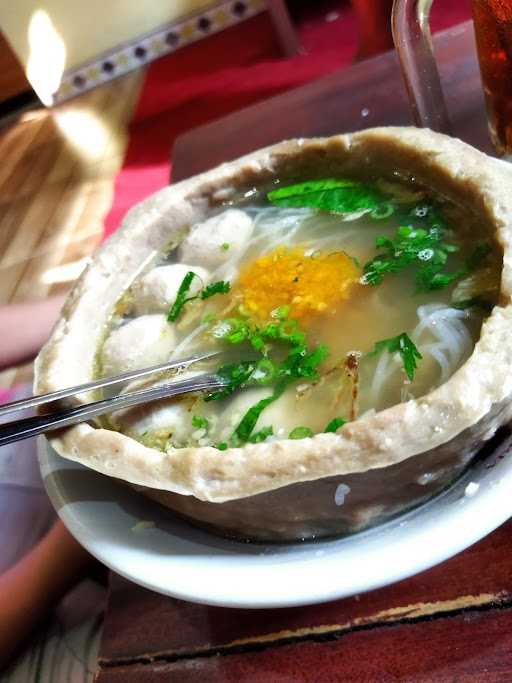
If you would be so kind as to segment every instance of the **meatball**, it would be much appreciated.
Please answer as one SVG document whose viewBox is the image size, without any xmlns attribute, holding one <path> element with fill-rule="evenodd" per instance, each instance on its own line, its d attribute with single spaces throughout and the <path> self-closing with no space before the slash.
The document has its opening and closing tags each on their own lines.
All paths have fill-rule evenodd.
<svg viewBox="0 0 512 683">
<path fill-rule="evenodd" d="M 293 392 L 288 392 L 264 409 L 255 425 L 254 432 L 258 431 L 264 427 L 273 426 L 274 434 L 282 438 L 286 438 L 291 430 L 297 426 L 304 423 L 305 416 L 296 403 Z M 262 399 L 266 398 L 272 394 L 272 389 L 267 387 L 248 389 L 242 392 L 233 399 L 225 413 L 229 423 L 223 422 L 222 432 L 218 434 L 219 440 L 227 440 L 248 410 Z"/>
<path fill-rule="evenodd" d="M 254 227 L 252 219 L 243 211 L 236 209 L 229 209 L 218 215 L 210 218 L 204 222 L 194 225 L 180 246 L 178 252 L 180 261 L 204 267 L 211 270 L 221 266 L 244 251 L 252 235 Z"/>
<path fill-rule="evenodd" d="M 197 396 L 189 395 L 184 395 L 177 397 L 169 397 L 114 412 L 110 417 L 112 424 L 118 429 L 137 438 L 142 438 L 146 442 L 154 447 L 167 448 L 171 443 L 175 446 L 186 446 L 197 430 L 192 423 L 193 408 L 197 401 Z M 169 377 L 155 382 L 153 378 L 147 378 L 130 383 L 124 390 L 128 392 L 188 380 L 203 374 L 203 371 L 187 370 L 174 377 Z"/>
<path fill-rule="evenodd" d="M 101 351 L 102 375 L 111 376 L 165 362 L 169 357 L 172 350 L 176 342 L 174 329 L 167 321 L 165 315 L 156 314 L 152 315 L 144 315 L 134 319 L 114 330 L 106 340 Z"/>
<path fill-rule="evenodd" d="M 190 266 L 182 263 L 156 267 L 137 279 L 132 288 L 134 309 L 137 314 L 167 312 L 175 300 L 180 286 L 188 271 L 193 271 L 197 276 L 192 280 L 188 295 L 194 297 L 207 282 L 209 272 L 199 266 Z"/>
<path fill-rule="evenodd" d="M 137 438 L 144 437 L 150 441 L 154 441 L 154 446 L 164 447 L 170 443 L 179 446 L 185 445 L 194 431 L 191 421 L 191 401 L 184 398 L 170 398 L 145 404 L 123 411 L 118 411 L 111 416 L 112 423 L 120 430 Z"/>
</svg>

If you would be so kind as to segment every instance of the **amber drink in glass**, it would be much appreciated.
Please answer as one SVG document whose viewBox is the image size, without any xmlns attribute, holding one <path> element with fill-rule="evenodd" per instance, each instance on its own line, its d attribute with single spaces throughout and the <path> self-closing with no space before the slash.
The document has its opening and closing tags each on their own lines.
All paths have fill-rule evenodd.
<svg viewBox="0 0 512 683">
<path fill-rule="evenodd" d="M 473 0 L 473 16 L 482 80 L 486 101 L 490 133 L 498 155 L 512 155 L 512 0 Z"/>
</svg>

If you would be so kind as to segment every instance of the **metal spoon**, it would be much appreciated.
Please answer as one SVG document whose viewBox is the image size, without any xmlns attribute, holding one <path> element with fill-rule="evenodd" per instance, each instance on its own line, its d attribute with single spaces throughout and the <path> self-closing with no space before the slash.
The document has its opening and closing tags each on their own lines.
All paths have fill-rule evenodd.
<svg viewBox="0 0 512 683">
<path fill-rule="evenodd" d="M 77 406 L 62 409 L 46 414 L 17 420 L 0 425 L 0 446 L 23 439 L 33 437 L 45 432 L 78 423 L 103 414 L 168 397 L 199 391 L 219 389 L 228 383 L 217 375 L 211 373 L 196 376 L 192 378 L 160 384 L 156 386 L 123 394 Z M 147 376 L 165 370 L 188 367 L 196 362 L 220 355 L 221 352 L 213 352 L 170 362 L 144 369 L 130 372 L 114 377 L 107 378 L 7 404 L 0 409 L 0 416 L 22 409 L 44 404 L 60 399 L 107 386 L 113 385 Z"/>
</svg>

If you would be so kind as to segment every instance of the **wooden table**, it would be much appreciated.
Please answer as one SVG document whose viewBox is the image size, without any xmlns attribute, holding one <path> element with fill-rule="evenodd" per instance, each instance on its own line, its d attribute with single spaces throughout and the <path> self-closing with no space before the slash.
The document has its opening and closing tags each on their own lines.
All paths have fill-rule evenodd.
<svg viewBox="0 0 512 683">
<path fill-rule="evenodd" d="M 512 681 L 512 521 L 465 552 L 429 571 L 380 590 L 323 605 L 279 610 L 239 610 L 208 607 L 162 597 L 112 575 L 97 683 L 159 683 L 163 681 L 223 683 L 388 682 L 435 683 Z M 338 72 L 320 80 L 234 114 L 182 136 L 175 144 L 173 178 L 178 180 L 259 147 L 292 136 L 323 135 L 377 125 L 410 123 L 410 118 L 394 54 L 388 54 Z M 462 25 L 437 36 L 436 46 L 455 134 L 490 152 L 471 25 Z"/>
</svg>

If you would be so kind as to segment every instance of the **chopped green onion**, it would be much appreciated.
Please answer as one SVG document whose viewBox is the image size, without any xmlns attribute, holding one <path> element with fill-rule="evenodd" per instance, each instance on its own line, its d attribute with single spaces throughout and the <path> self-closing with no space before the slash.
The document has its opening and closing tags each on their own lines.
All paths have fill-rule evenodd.
<svg viewBox="0 0 512 683">
<path fill-rule="evenodd" d="M 348 422 L 346 420 L 342 418 L 336 417 L 331 420 L 326 426 L 324 430 L 324 433 L 328 433 L 335 432 L 341 427 Z"/>
<path fill-rule="evenodd" d="M 261 414 L 265 408 L 279 398 L 283 392 L 285 387 L 283 385 L 275 388 L 273 394 L 266 398 L 260 400 L 247 411 L 234 432 L 234 436 L 238 437 L 243 442 L 248 441 Z"/>
<path fill-rule="evenodd" d="M 217 281 L 203 288 L 200 294 L 192 297 L 186 297 L 189 291 L 194 277 L 199 277 L 192 271 L 188 271 L 181 283 L 175 300 L 168 314 L 167 319 L 170 322 L 175 322 L 179 316 L 185 304 L 190 301 L 200 298 L 204 300 L 216 294 L 224 294 L 230 292 L 230 283 L 226 281 Z"/>
<path fill-rule="evenodd" d="M 301 439 L 305 438 L 312 437 L 314 433 L 310 428 L 303 426 L 298 426 L 292 430 L 289 434 L 289 439 Z"/>
<path fill-rule="evenodd" d="M 198 276 L 192 271 L 188 271 L 184 277 L 179 287 L 176 299 L 169 312 L 167 318 L 168 321 L 173 322 L 178 318 L 185 303 L 190 300 L 187 296 L 194 277 Z"/>
<path fill-rule="evenodd" d="M 254 371 L 256 366 L 254 361 L 243 361 L 239 363 L 227 364 L 220 367 L 215 373 L 227 383 L 225 387 L 206 396 L 205 401 L 217 400 L 229 396 L 237 389 L 245 386 Z"/>
<path fill-rule="evenodd" d="M 284 305 L 274 309 L 271 313 L 271 317 L 283 320 L 283 319 L 287 318 L 288 315 L 290 310 L 290 306 L 286 305 Z"/>
<path fill-rule="evenodd" d="M 229 292 L 231 287 L 230 283 L 227 281 L 217 281 L 210 284 L 203 289 L 200 295 L 201 299 L 206 299 L 216 294 L 225 294 Z"/>
<path fill-rule="evenodd" d="M 373 209 L 370 213 L 370 217 L 375 220 L 383 220 L 391 216 L 394 212 L 394 205 L 390 202 L 386 202 Z"/>
<path fill-rule="evenodd" d="M 225 251 L 229 250 L 230 246 L 230 244 L 226 242 L 221 245 L 221 249 Z"/>
<path fill-rule="evenodd" d="M 230 318 L 228 319 L 220 320 L 216 326 L 212 331 L 213 336 L 233 344 L 238 344 L 250 338 L 251 334 L 251 330 L 245 321 L 241 318 Z"/>
<path fill-rule="evenodd" d="M 363 284 L 376 285 L 380 284 L 386 275 L 400 272 L 412 264 L 418 268 L 416 275 L 416 282 L 418 291 L 428 291 L 444 287 L 460 276 L 459 272 L 451 274 L 442 272 L 449 254 L 457 250 L 456 246 L 442 242 L 443 232 L 437 228 L 431 228 L 427 230 L 410 226 L 400 226 L 396 232 L 394 240 L 382 235 L 376 238 L 376 248 L 384 250 L 364 265 Z"/>
<path fill-rule="evenodd" d="M 268 436 L 273 435 L 273 426 L 267 426 L 255 433 L 249 438 L 249 442 L 254 443 L 260 443 L 266 440 Z"/>
<path fill-rule="evenodd" d="M 260 335 L 265 339 L 280 341 L 288 343 L 294 346 L 304 344 L 305 340 L 305 334 L 299 329 L 297 321 L 292 319 L 284 319 L 279 322 L 270 323 L 260 331 Z"/>
<path fill-rule="evenodd" d="M 328 348 L 321 344 L 311 351 L 307 347 L 304 334 L 300 329 L 297 321 L 285 317 L 289 312 L 284 306 L 275 311 L 276 321 L 268 324 L 264 328 L 252 327 L 245 318 L 232 318 L 219 321 L 212 331 L 213 336 L 234 344 L 238 344 L 247 341 L 259 352 L 266 355 L 257 361 L 247 361 L 223 366 L 216 373 L 226 381 L 226 386 L 206 397 L 205 401 L 217 400 L 228 396 L 238 389 L 255 384 L 264 385 L 274 385 L 273 395 L 259 401 L 246 412 L 232 436 L 230 442 L 248 442 L 262 411 L 282 394 L 287 385 L 301 378 L 314 379 L 318 378 L 318 367 L 328 354 Z M 278 362 L 267 356 L 272 350 L 271 341 L 290 345 L 288 353 L 283 362 Z"/>
<path fill-rule="evenodd" d="M 199 415 L 194 415 L 192 418 L 192 425 L 197 429 L 208 429 L 209 425 L 209 421 L 204 417 Z"/>
<path fill-rule="evenodd" d="M 259 360 L 254 371 L 251 376 L 251 380 L 261 385 L 266 385 L 272 383 L 278 375 L 278 367 L 275 362 L 268 358 L 264 358 Z"/>
<path fill-rule="evenodd" d="M 214 447 L 221 451 L 227 450 L 228 448 L 228 443 L 226 442 L 220 442 Z"/>
</svg>

